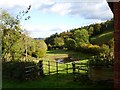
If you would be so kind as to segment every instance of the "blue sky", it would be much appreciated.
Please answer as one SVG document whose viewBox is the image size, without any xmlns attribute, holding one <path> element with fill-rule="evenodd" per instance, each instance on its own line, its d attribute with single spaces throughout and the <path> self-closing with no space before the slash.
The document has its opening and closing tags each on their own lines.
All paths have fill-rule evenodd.
<svg viewBox="0 0 120 90">
<path fill-rule="evenodd" d="M 41 37 L 42 38 L 49 37 L 51 34 L 58 33 L 72 29 L 87 25 L 94 23 L 98 23 L 103 22 L 107 20 L 110 20 L 113 16 L 113 15 L 107 4 L 108 3 L 104 0 L 97 0 L 95 3 L 95 0 L 91 1 L 91 2 L 83 0 L 76 0 L 78 1 L 73 0 L 65 2 L 67 0 L 61 0 L 63 1 L 57 0 L 10 0 L 12 1 L 6 0 L 0 0 L 0 8 L 7 11 L 12 15 L 16 15 L 17 14 L 21 11 L 25 10 L 31 3 L 32 6 L 30 12 L 27 14 L 31 16 L 30 20 L 23 22 L 22 20 L 21 24 L 23 29 L 26 29 L 27 32 L 30 37 L 37 38 Z"/>
</svg>

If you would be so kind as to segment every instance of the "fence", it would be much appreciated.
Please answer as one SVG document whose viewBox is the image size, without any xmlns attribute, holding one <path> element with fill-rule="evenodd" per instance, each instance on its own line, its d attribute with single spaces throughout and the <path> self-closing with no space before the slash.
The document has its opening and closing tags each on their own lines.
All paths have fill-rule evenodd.
<svg viewBox="0 0 120 90">
<path fill-rule="evenodd" d="M 49 61 L 43 60 L 45 61 L 39 61 L 39 63 L 37 63 L 37 64 L 25 67 L 25 77 L 26 79 L 30 79 L 34 77 L 34 78 L 38 78 L 40 76 L 47 75 L 56 74 L 57 76 L 61 73 L 63 73 L 67 75 L 69 74 L 73 74 L 74 79 L 76 75 L 84 73 L 83 72 L 83 70 L 86 75 L 88 71 L 88 67 L 86 63 L 70 62 L 72 63 L 65 63 L 57 61 Z"/>
<path fill-rule="evenodd" d="M 43 68 L 44 74 L 48 75 L 53 74 L 57 74 L 58 75 L 60 73 L 66 73 L 67 74 L 72 73 L 74 75 L 83 73 L 83 70 L 85 74 L 86 73 L 87 75 L 88 69 L 88 64 L 84 63 L 80 63 L 76 62 L 66 63 L 55 61 L 45 61 L 44 59 L 43 63 L 44 61 Z"/>
<path fill-rule="evenodd" d="M 64 64 L 63 62 L 51 61 L 45 61 L 44 59 L 43 63 L 44 62 L 43 66 L 44 74 L 48 75 L 53 74 L 57 74 L 57 75 L 62 72 L 63 73 L 67 73 L 68 75 L 69 70 L 72 70 L 71 64 Z"/>
<path fill-rule="evenodd" d="M 43 76 L 43 65 L 42 61 L 37 62 L 39 63 L 29 66 L 26 66 L 25 69 L 25 78 L 26 80 L 30 79 L 34 79 L 40 77 L 38 76 Z"/>
<path fill-rule="evenodd" d="M 74 62 L 72 63 L 73 75 L 73 80 L 75 81 L 79 80 L 78 81 L 82 79 L 86 80 L 90 79 L 88 77 L 88 62 L 86 63 L 80 63 L 76 62 L 78 63 Z"/>
</svg>

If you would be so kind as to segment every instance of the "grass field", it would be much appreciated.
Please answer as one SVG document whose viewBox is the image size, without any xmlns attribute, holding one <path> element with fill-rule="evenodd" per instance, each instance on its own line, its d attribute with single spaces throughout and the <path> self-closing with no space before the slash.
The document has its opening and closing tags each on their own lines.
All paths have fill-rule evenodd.
<svg viewBox="0 0 120 90">
<path fill-rule="evenodd" d="M 111 31 L 109 32 L 107 32 L 97 36 L 90 39 L 91 43 L 99 45 L 105 44 L 113 38 L 113 33 L 115 32 Z"/>
<path fill-rule="evenodd" d="M 83 80 L 75 82 L 74 80 L 73 82 L 73 78 L 72 75 L 68 75 L 62 74 L 57 77 L 54 73 L 54 75 L 46 76 L 42 78 L 35 80 L 23 82 L 21 82 L 10 80 L 12 81 L 8 80 L 3 80 L 3 85 L 2 85 L 4 89 L 11 88 L 15 89 L 13 88 L 19 89 L 20 87 L 20 89 L 24 88 L 22 89 L 27 88 L 75 88 L 73 89 L 82 88 L 83 90 L 85 89 L 89 89 L 91 88 L 93 90 L 98 90 L 98 89 L 100 90 L 100 88 L 102 89 L 106 88 L 110 90 L 114 89 L 112 88 L 112 84 L 107 83 L 103 82 L 98 82 L 94 83 L 96 82 L 87 81 Z"/>
<path fill-rule="evenodd" d="M 21 81 L 7 80 L 4 79 L 3 82 L 3 88 L 83 88 L 81 89 L 85 88 L 89 88 L 87 89 L 91 88 L 95 90 L 99 89 L 100 88 L 107 88 L 112 90 L 112 85 L 114 84 L 111 84 L 103 82 L 92 82 L 89 80 L 84 80 L 82 77 L 80 80 L 76 81 L 74 81 L 73 74 L 72 75 L 72 70 L 69 70 L 67 75 L 66 72 L 67 71 L 63 71 L 58 74 L 58 75 L 55 73 L 48 75 L 46 74 L 45 76 L 38 78 L 40 79 L 35 80 L 20 82 Z M 53 51 L 48 51 L 45 57 L 40 59 L 44 60 L 43 61 L 43 68 L 44 66 L 44 65 L 48 63 L 47 60 L 49 60 L 51 64 L 55 66 L 56 61 L 55 63 L 56 58 L 60 58 L 69 57 L 67 56 L 71 55 L 75 58 L 79 59 L 80 60 L 76 62 L 80 62 L 84 63 L 88 60 L 86 59 L 91 57 L 92 56 L 84 53 L 69 51 L 59 50 L 51 50 Z M 59 71 L 60 69 L 64 69 L 66 68 L 66 64 L 70 64 L 69 65 L 68 67 L 72 67 L 71 61 L 70 63 L 69 61 L 64 64 L 58 64 L 59 66 Z M 51 71 L 55 71 L 56 69 L 57 68 L 53 67 L 52 66 Z M 43 73 L 48 73 L 47 68 L 48 70 L 47 66 L 44 70 L 46 71 Z"/>
<path fill-rule="evenodd" d="M 58 63 L 58 70 L 63 70 L 65 71 L 61 71 L 58 73 L 66 74 L 66 70 L 65 72 L 66 67 L 71 68 L 72 68 L 72 61 L 68 60 L 70 59 L 65 60 L 67 59 L 64 60 L 63 58 L 68 58 L 69 55 L 70 56 L 73 58 L 73 62 L 74 60 L 78 60 L 75 62 L 82 63 L 86 63 L 91 56 L 91 55 L 79 52 L 70 51 L 62 50 L 50 50 L 52 51 L 47 51 L 47 53 L 45 57 L 40 60 L 43 60 L 44 73 L 48 74 L 49 70 L 48 64 L 50 64 L 51 68 L 50 66 L 50 71 L 52 72 L 56 71 L 56 59 L 59 59 L 57 58 L 62 59 L 63 59 L 64 64 L 63 62 L 63 64 Z M 71 69 L 67 71 L 69 72 L 67 73 L 72 73 L 72 69 Z"/>
<path fill-rule="evenodd" d="M 47 51 L 47 53 L 45 57 L 41 59 L 46 60 L 50 60 L 51 61 L 52 60 L 53 61 L 57 59 L 58 58 L 64 58 L 69 56 L 75 59 L 77 59 L 81 60 L 91 58 L 91 55 L 89 54 L 84 53 L 80 52 L 71 51 L 63 50 L 49 50 L 51 51 Z"/>
</svg>

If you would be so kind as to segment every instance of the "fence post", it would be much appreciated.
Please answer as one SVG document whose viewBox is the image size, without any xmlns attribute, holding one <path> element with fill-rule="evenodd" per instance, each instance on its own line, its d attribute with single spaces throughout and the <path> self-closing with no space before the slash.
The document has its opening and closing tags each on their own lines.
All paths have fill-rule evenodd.
<svg viewBox="0 0 120 90">
<path fill-rule="evenodd" d="M 48 72 L 50 76 L 50 61 L 48 61 Z"/>
<path fill-rule="evenodd" d="M 72 62 L 73 74 L 73 78 L 75 82 L 75 62 Z"/>
<path fill-rule="evenodd" d="M 73 74 L 75 74 L 75 62 L 72 62 Z"/>
<path fill-rule="evenodd" d="M 58 62 L 56 62 L 56 70 L 58 76 Z"/>
<path fill-rule="evenodd" d="M 66 64 L 66 72 L 68 75 L 68 64 Z"/>
<path fill-rule="evenodd" d="M 38 63 L 39 67 L 39 73 L 42 77 L 43 75 L 43 61 L 39 61 Z"/>
<path fill-rule="evenodd" d="M 78 66 L 78 73 L 80 73 L 80 66 Z"/>
</svg>

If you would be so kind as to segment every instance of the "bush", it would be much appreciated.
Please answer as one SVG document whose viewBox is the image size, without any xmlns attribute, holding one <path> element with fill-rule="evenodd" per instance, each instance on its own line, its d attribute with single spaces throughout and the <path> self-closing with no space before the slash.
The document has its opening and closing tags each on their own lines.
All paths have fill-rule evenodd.
<svg viewBox="0 0 120 90">
<path fill-rule="evenodd" d="M 52 50 L 52 45 L 50 44 L 48 44 L 48 50 Z"/>
<path fill-rule="evenodd" d="M 37 64 L 34 62 L 26 62 L 12 61 L 13 62 L 9 61 L 11 62 L 3 62 L 2 65 L 2 70 L 3 78 L 8 79 L 12 79 L 21 81 L 26 79 L 25 74 L 26 69 L 24 68 L 27 66 L 31 66 Z M 34 72 L 38 70 L 38 68 L 39 67 L 35 66 L 34 70 L 30 75 L 31 78 L 33 79 L 38 76 L 38 74 Z"/>
<path fill-rule="evenodd" d="M 88 44 L 83 44 L 81 45 L 78 47 L 77 46 L 77 50 L 88 53 L 94 54 L 98 54 L 103 51 L 101 50 L 100 46 L 96 45 Z"/>
<path fill-rule="evenodd" d="M 36 40 L 35 50 L 36 51 L 32 52 L 32 56 L 37 58 L 41 58 L 45 56 L 47 50 L 47 46 L 45 42 L 42 40 Z"/>
<path fill-rule="evenodd" d="M 114 64 L 113 60 L 114 61 L 115 60 L 107 58 L 105 54 L 102 53 L 96 56 L 93 56 L 89 63 L 91 67 L 92 66 L 104 66 L 108 67 L 109 66 L 113 66 Z"/>
<path fill-rule="evenodd" d="M 65 43 L 65 47 L 69 49 L 70 50 L 75 50 L 77 45 L 75 40 L 71 38 L 68 38 Z"/>
</svg>

